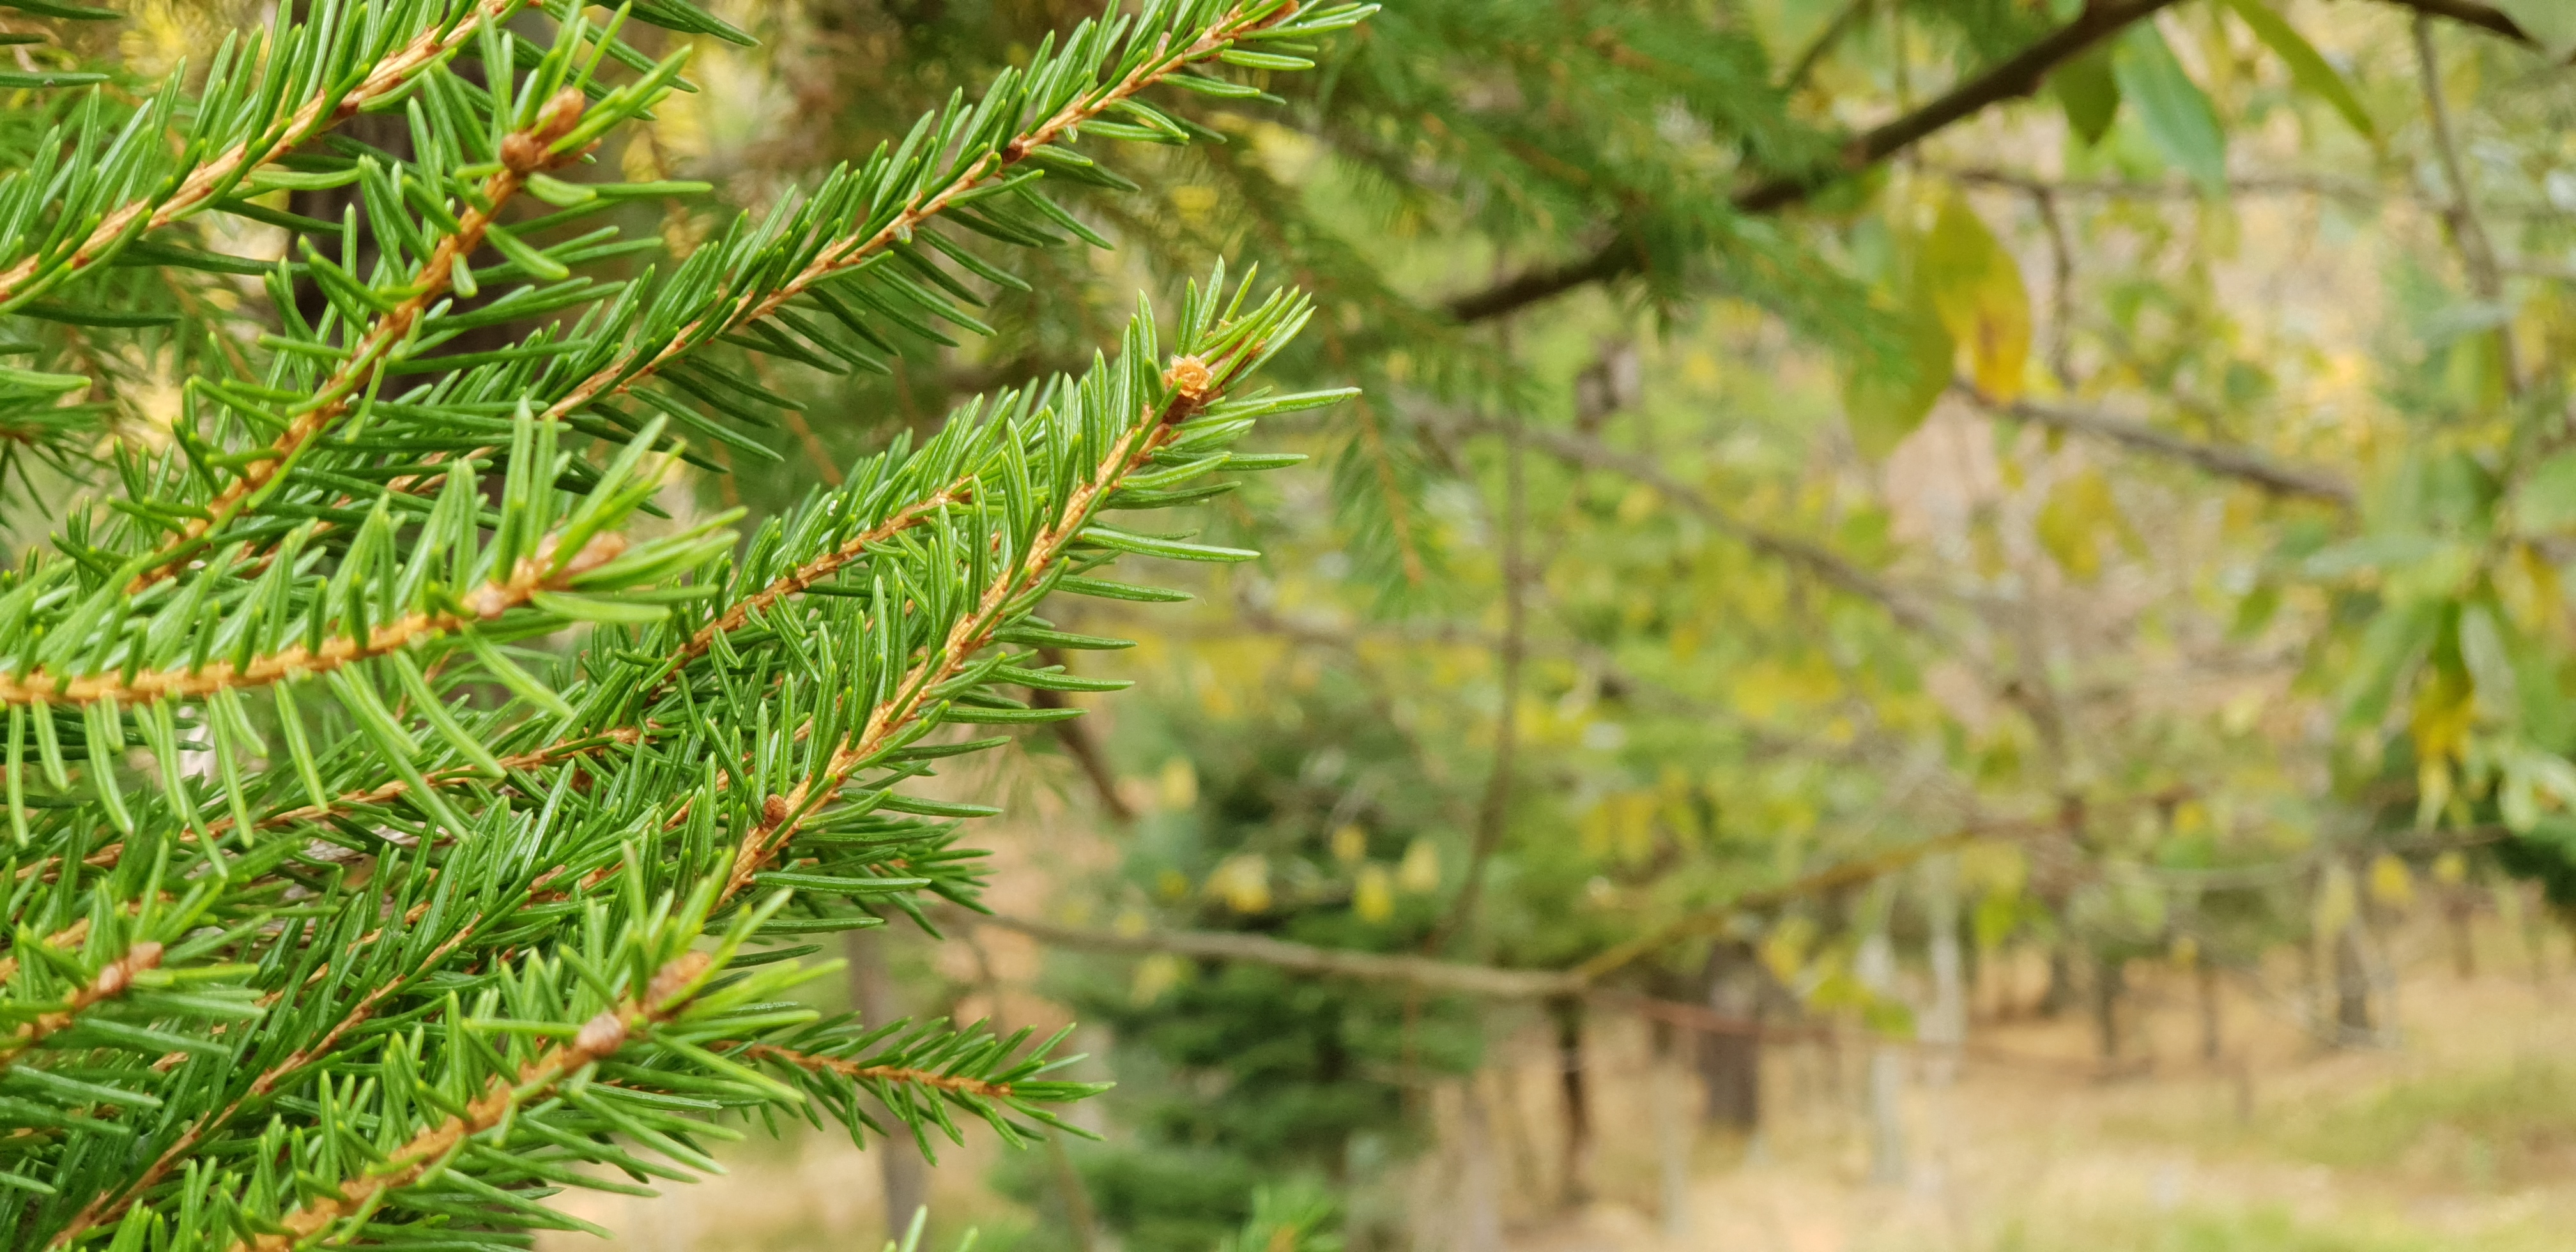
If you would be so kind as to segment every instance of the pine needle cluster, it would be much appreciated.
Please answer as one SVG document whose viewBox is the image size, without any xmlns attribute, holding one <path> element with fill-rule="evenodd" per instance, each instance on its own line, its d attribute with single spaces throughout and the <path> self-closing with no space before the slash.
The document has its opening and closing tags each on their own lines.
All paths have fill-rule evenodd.
<svg viewBox="0 0 2576 1252">
<path fill-rule="evenodd" d="M 1178 597 L 1102 576 L 1120 555 L 1228 562 L 1252 556 L 1106 521 L 1223 491 L 1209 476 L 1294 461 L 1230 450 L 1262 416 L 1332 402 L 1343 393 L 1265 394 L 1250 380 L 1308 321 L 1305 299 L 1212 275 L 1160 318 L 1146 302 L 1088 371 L 975 401 L 776 517 L 671 516 L 673 475 L 713 453 L 766 457 L 784 398 L 746 365 L 765 357 L 830 371 L 883 370 L 901 338 L 983 330 L 972 308 L 1013 278 L 1011 250 L 1104 240 L 1044 187 L 1123 184 L 1072 146 L 1084 138 L 1181 145 L 1211 136 L 1150 102 L 1159 90 L 1259 97 L 1224 66 L 1278 73 L 1368 10 L 1301 0 L 1164 0 L 1076 28 L 886 145 L 656 271 L 603 277 L 602 262 L 665 244 L 619 237 L 618 207 L 695 189 L 595 178 L 600 143 L 678 89 L 691 45 L 741 35 L 686 0 L 634 0 L 611 13 L 563 0 L 317 0 L 306 13 L 145 84 L 48 43 L 16 92 L 0 195 L 0 432 L 19 493 L 51 530 L 0 576 L 1 841 L 9 927 L 0 984 L 0 1225 L 24 1248 L 527 1247 L 535 1230 L 581 1225 L 543 1202 L 566 1185 L 625 1190 L 711 1168 L 708 1145 L 784 1115 L 927 1139 L 971 1117 L 1016 1139 L 1092 1088 L 1054 1077 L 1053 1039 L 819 1015 L 794 997 L 815 937 L 977 896 L 978 855 L 956 845 L 959 820 L 995 811 L 908 792 L 942 760 L 1007 743 L 1007 729 L 1073 715 L 1006 692 L 1097 689 L 1037 653 L 1114 646 L 1039 616 L 1054 593 L 1150 601 Z M 144 421 L 120 394 L 149 361 L 186 365 L 175 415 Z M 283 255 L 250 258 L 220 247 L 219 218 L 282 230 Z M 280 208 L 278 191 L 344 190 L 337 222 Z M 362 143 L 339 128 L 361 114 L 401 119 L 404 144 Z M 80 6 L 15 0 L 10 8 L 69 24 L 112 15 Z"/>
</svg>

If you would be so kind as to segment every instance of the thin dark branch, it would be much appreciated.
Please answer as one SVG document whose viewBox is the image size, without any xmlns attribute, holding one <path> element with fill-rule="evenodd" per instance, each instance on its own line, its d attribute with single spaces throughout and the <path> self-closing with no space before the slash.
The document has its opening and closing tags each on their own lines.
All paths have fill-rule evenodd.
<svg viewBox="0 0 2576 1252">
<path fill-rule="evenodd" d="M 1587 437 L 1534 427 L 1523 434 L 1531 445 L 1567 463 L 1621 474 L 1647 485 L 1699 517 L 1704 523 L 1759 552 L 1797 567 L 1828 585 L 1880 605 L 1899 624 L 1938 643 L 1955 644 L 1952 634 L 1911 596 L 1811 540 L 1765 527 L 1738 517 L 1700 491 L 1671 476 L 1654 459 L 1616 449 Z"/>
<path fill-rule="evenodd" d="M 1869 167 L 1994 104 L 2036 92 L 2051 70 L 2112 34 L 2176 2 L 2172 0 L 2097 0 L 2073 21 L 2033 43 L 2021 53 L 1959 85 L 1921 108 L 1855 137 L 1845 145 L 1840 160 L 1821 169 L 1773 178 L 1739 192 L 1733 199 L 1734 208 L 1747 213 L 1773 212 L 1799 202 L 1820 189 Z M 1646 258 L 1637 243 L 1623 233 L 1581 261 L 1526 272 L 1449 302 L 1448 311 L 1461 322 L 1480 322 L 1579 287 L 1639 270 Z"/>
<path fill-rule="evenodd" d="M 2510 16 L 2501 10 L 2477 0 L 2386 0 L 2400 7 L 2410 9 L 2420 14 L 2452 20 L 2528 46 L 2537 46 L 2537 41 Z"/>
<path fill-rule="evenodd" d="M 2188 463 L 2209 473 L 2244 481 L 2274 493 L 2320 499 L 2348 509 L 2354 506 L 2357 494 L 2351 484 L 2322 469 L 2285 464 L 2248 449 L 2196 442 L 2128 418 L 2025 399 L 2001 404 L 1960 382 L 1952 389 L 1999 416 L 2102 439 L 2134 450 Z"/>
<path fill-rule="evenodd" d="M 1994 166 L 1925 162 L 1918 168 L 1969 185 L 1999 188 L 2063 198 L 2086 197 L 2195 201 L 2205 197 L 2201 188 L 2187 181 L 2162 181 L 2131 179 L 2046 179 Z M 2363 204 L 2406 193 L 2381 187 L 2366 179 L 2320 174 L 2293 173 L 2279 174 L 2251 173 L 2231 176 L 2225 185 L 2230 195 L 2310 195 Z"/>
<path fill-rule="evenodd" d="M 2034 93 L 2052 70 L 2127 26 L 2150 17 L 2176 0 L 2095 0 L 2074 21 L 2036 42 L 2015 57 L 1963 83 L 1937 100 L 1849 141 L 1838 164 L 1821 170 L 1775 178 L 1739 192 L 1732 200 L 1739 212 L 1772 212 L 1799 202 L 1817 191 L 1908 148 L 1996 103 Z M 1587 285 L 1642 271 L 1647 256 L 1637 242 L 1623 231 L 1580 260 L 1527 271 L 1447 302 L 1447 311 L 1460 322 L 1480 322 Z M 2504 12 L 2477 0 L 2385 0 L 2417 12 L 2456 21 L 2529 46 L 2537 42 Z"/>
<path fill-rule="evenodd" d="M 1529 565 L 1525 549 L 1527 504 L 1524 453 L 1526 423 L 1517 412 L 1500 424 L 1505 442 L 1505 500 L 1500 525 L 1504 630 L 1497 649 L 1501 681 L 1493 764 L 1476 819 L 1472 848 L 1461 889 L 1447 914 L 1426 943 L 1426 950 L 1436 952 L 1448 940 L 1472 925 L 1492 856 L 1498 848 L 1509 816 L 1518 734 L 1518 708 L 1526 651 L 1526 606 Z"/>
<path fill-rule="evenodd" d="M 1120 793 L 1115 772 L 1098 742 L 1089 731 L 1087 718 L 1053 722 L 1052 727 L 1064 749 L 1080 768 L 1092 786 L 1102 811 L 1121 826 L 1132 825 L 1137 816 Z M 1029 701 L 1034 707 L 1054 709 L 1071 707 L 1064 693 L 1046 689 L 1032 688 Z M 1062 649 L 1040 648 L 1040 664 L 1048 666 L 1066 665 Z"/>
<path fill-rule="evenodd" d="M 2476 212 L 2472 191 L 2459 153 L 2442 85 L 2438 53 L 2434 45 L 2431 16 L 2419 12 L 2412 24 L 2412 38 L 2433 146 L 2447 184 L 2448 196 L 2439 211 L 2476 297 L 2490 306 L 2502 303 L 2503 283 L 2494 246 Z M 2499 325 L 2492 331 L 2499 355 L 2499 365 L 2509 392 L 2519 394 L 2520 382 L 2515 346 L 2509 326 Z"/>
<path fill-rule="evenodd" d="M 1298 944 L 1249 933 L 1202 931 L 1122 932 L 1069 927 L 1032 919 L 950 910 L 941 920 L 968 926 L 986 926 L 1023 934 L 1052 946 L 1126 954 L 1164 954 L 1261 964 L 1296 972 L 1408 984 L 1427 991 L 1460 993 L 1501 998 L 1541 998 L 1581 991 L 1581 977 L 1558 971 L 1501 969 L 1406 955 L 1384 954 Z"/>
</svg>

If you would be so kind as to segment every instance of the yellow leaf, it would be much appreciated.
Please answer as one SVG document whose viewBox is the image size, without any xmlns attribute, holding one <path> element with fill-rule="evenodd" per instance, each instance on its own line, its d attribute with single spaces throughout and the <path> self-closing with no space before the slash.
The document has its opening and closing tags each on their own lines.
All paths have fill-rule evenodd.
<svg viewBox="0 0 2576 1252">
<path fill-rule="evenodd" d="M 1844 379 L 1843 398 L 1847 425 L 1856 448 L 1871 460 L 1883 459 L 1919 427 L 1948 384 L 1957 347 L 1936 310 L 1916 292 L 1895 311 L 1904 338 L 1902 355 L 1894 360 L 1853 367 Z"/>
<path fill-rule="evenodd" d="M 1372 923 L 1383 922 L 1394 913 L 1394 896 L 1389 874 L 1381 865 L 1372 864 L 1362 867 L 1355 882 L 1353 902 L 1355 911 L 1361 920 Z"/>
<path fill-rule="evenodd" d="M 1953 195 L 1943 203 L 1931 232 L 1924 238 L 1916 276 L 1946 331 L 1968 355 L 1970 375 L 1979 390 L 2001 401 L 2019 397 L 2033 329 L 2028 296 L 2017 264 L 1963 198 Z"/>
<path fill-rule="evenodd" d="M 2369 886 L 2371 897 L 2381 904 L 2401 910 L 2412 904 L 2414 897 L 2414 888 L 2411 874 L 2403 860 L 2392 854 L 2382 853 L 2372 862 Z"/>
<path fill-rule="evenodd" d="M 1437 845 L 1427 838 L 1417 838 L 1410 845 L 1396 872 L 1396 885 L 1403 891 L 1414 894 L 1425 894 L 1437 890 L 1441 878 Z"/>
<path fill-rule="evenodd" d="M 1256 854 L 1240 854 L 1222 863 L 1207 881 L 1206 889 L 1240 913 L 1257 913 L 1267 910 L 1272 899 L 1269 881 L 1269 869 L 1266 859 Z"/>
<path fill-rule="evenodd" d="M 2127 525 L 2114 499 L 2108 478 L 2097 469 L 2088 469 L 2055 483 L 2034 520 L 2036 539 L 2067 575 L 2078 582 L 2090 582 L 2100 575 L 2105 561 L 2104 540 L 2126 538 Z"/>
<path fill-rule="evenodd" d="M 1367 839 L 1365 831 L 1355 824 L 1344 824 L 1331 834 L 1331 850 L 1336 859 L 1346 863 L 1356 863 L 1364 859 L 1367 853 Z"/>
<path fill-rule="evenodd" d="M 2457 850 L 2450 850 L 2438 855 L 2432 866 L 2432 877 L 2444 886 L 2457 886 L 2466 881 L 2468 868 L 2465 856 Z"/>
<path fill-rule="evenodd" d="M 1166 952 L 1146 956 L 1135 968 L 1130 990 L 1130 1002 L 1139 1007 L 1150 1006 L 1170 989 L 1185 980 L 1190 968 L 1180 957 Z"/>
<path fill-rule="evenodd" d="M 1193 766 L 1186 758 L 1174 757 L 1167 761 L 1160 772 L 1158 783 L 1158 799 L 1161 807 L 1167 811 L 1187 810 L 1195 805 L 1197 796 L 1197 782 Z"/>
</svg>

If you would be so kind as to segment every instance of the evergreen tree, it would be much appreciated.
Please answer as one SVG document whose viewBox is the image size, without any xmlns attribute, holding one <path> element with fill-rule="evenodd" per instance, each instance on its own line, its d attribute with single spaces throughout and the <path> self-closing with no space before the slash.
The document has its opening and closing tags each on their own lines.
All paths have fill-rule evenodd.
<svg viewBox="0 0 2576 1252">
<path fill-rule="evenodd" d="M 1232 562 L 1252 554 L 1110 525 L 1109 511 L 1168 507 L 1224 489 L 1206 476 L 1295 460 L 1228 451 L 1261 416 L 1333 402 L 1345 393 L 1267 394 L 1250 381 L 1307 323 L 1306 301 L 1213 274 L 1161 317 L 1144 305 L 1089 370 L 978 399 L 739 536 L 734 512 L 697 517 L 664 488 L 680 465 L 762 457 L 786 399 L 758 380 L 763 357 L 834 371 L 877 369 L 901 338 L 983 328 L 968 306 L 1014 279 L 1010 251 L 1099 237 L 1040 186 L 1118 182 L 1071 146 L 1079 137 L 1181 145 L 1207 136 L 1148 100 L 1162 90 L 1259 97 L 1221 67 L 1283 72 L 1367 9 L 1294 0 L 1165 0 L 1077 26 L 867 155 L 698 245 L 664 272 L 607 268 L 664 241 L 618 237 L 631 208 L 700 189 L 597 177 L 599 143 L 678 89 L 691 40 L 743 36 L 685 0 L 633 0 L 610 13 L 566 0 L 330 0 L 148 82 L 82 50 L 94 8 L 19 0 L 10 7 L 65 24 L 0 86 L 17 92 L 0 192 L 0 411 L 19 505 L 49 530 L 0 576 L 9 947 L 0 961 L 0 1225 L 17 1248 L 527 1247 L 534 1229 L 580 1225 L 542 1202 L 563 1185 L 625 1190 L 711 1166 L 705 1145 L 782 1114 L 925 1139 L 973 1116 L 1015 1140 L 1091 1089 L 1052 1077 L 1051 1042 L 938 1025 L 822 1018 L 785 994 L 817 973 L 808 939 L 975 897 L 980 874 L 956 821 L 993 810 L 905 793 L 939 761 L 1006 742 L 946 728 L 1023 726 L 1073 716 L 1002 692 L 1092 689 L 1033 650 L 1114 647 L 1037 615 L 1052 592 L 1151 601 L 1168 595 L 1100 576 L 1118 555 Z M 279 207 L 277 193 L 343 190 L 338 221 Z M 153 380 L 180 380 L 173 412 L 155 409 Z M 863 1094 L 902 1123 L 871 1123 Z"/>
</svg>

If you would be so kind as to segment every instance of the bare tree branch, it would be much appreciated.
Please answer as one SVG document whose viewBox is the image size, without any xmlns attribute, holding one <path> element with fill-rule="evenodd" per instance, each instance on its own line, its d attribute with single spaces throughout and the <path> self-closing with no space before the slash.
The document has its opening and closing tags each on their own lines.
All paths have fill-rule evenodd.
<svg viewBox="0 0 2576 1252">
<path fill-rule="evenodd" d="M 1849 140 L 1839 161 L 1822 169 L 1773 178 L 1743 190 L 1733 197 L 1734 208 L 1745 213 L 1772 212 L 1804 200 L 1816 191 L 1875 164 L 1996 103 L 2036 92 L 2051 70 L 2127 26 L 2173 4 L 2177 0 L 2096 0 L 2071 22 L 2039 40 L 2014 57 L 1962 83 L 1922 107 Z M 1636 242 L 1623 233 L 1583 260 L 1522 273 L 1483 290 L 1458 297 L 1448 303 L 1448 312 L 1463 323 L 1487 320 L 1587 284 L 1639 271 L 1646 257 Z"/>
<path fill-rule="evenodd" d="M 2199 443 L 2128 418 L 2028 400 L 1999 403 L 1964 383 L 1954 383 L 1953 390 L 1996 415 L 2114 442 L 2129 449 L 2188 463 L 2209 473 L 2245 481 L 2272 493 L 2321 499 L 2347 509 L 2356 505 L 2355 487 L 2325 470 L 2281 463 L 2249 449 Z"/>
<path fill-rule="evenodd" d="M 2421 14 L 2455 21 L 2525 45 L 2537 47 L 2537 41 L 2510 16 L 2501 10 L 2477 0 L 2386 0 L 2388 2 Z"/>
<path fill-rule="evenodd" d="M 1588 437 L 1532 427 L 1522 435 L 1532 445 L 1567 463 L 1621 474 L 1651 487 L 1699 517 L 1705 523 L 1757 551 L 1797 567 L 1834 588 L 1878 604 L 1900 624 L 1937 642 L 1956 644 L 1951 632 L 1912 596 L 1813 541 L 1746 521 L 1730 512 L 1702 492 L 1673 477 L 1651 458 L 1618 450 Z"/>
<path fill-rule="evenodd" d="M 1997 103 L 2035 93 L 2052 70 L 2128 26 L 2147 19 L 2176 0 L 2093 0 L 2076 19 L 2003 62 L 1914 111 L 1851 139 L 1836 166 L 1778 177 L 1742 190 L 1733 197 L 1734 208 L 1747 213 L 1771 212 L 1798 203 L 1822 188 L 1886 159 Z M 1445 304 L 1450 315 L 1466 324 L 1490 319 L 1584 286 L 1642 271 L 1647 257 L 1635 239 L 1623 232 L 1580 260 L 1525 271 L 1484 289 L 1454 297 Z M 2465 24 L 2535 48 L 2537 42 L 2507 14 L 2478 0 L 2385 0 L 2400 7 Z"/>
<path fill-rule="evenodd" d="M 1585 984 L 1580 976 L 1559 971 L 1502 969 L 1419 957 L 1319 947 L 1244 933 L 1207 931 L 1121 932 L 1063 926 L 1027 918 L 950 911 L 942 919 L 970 926 L 985 926 L 1020 933 L 1052 946 L 1126 954 L 1166 954 L 1255 963 L 1298 972 L 1406 984 L 1428 991 L 1460 993 L 1507 999 L 1542 998 L 1580 992 Z"/>
</svg>

